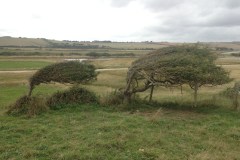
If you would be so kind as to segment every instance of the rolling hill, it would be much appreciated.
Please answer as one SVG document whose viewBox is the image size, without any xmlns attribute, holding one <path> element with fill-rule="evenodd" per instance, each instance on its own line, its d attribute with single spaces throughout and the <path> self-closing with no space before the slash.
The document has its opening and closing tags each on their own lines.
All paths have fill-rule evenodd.
<svg viewBox="0 0 240 160">
<path fill-rule="evenodd" d="M 37 47 L 48 47 L 50 46 L 49 42 L 50 41 L 42 38 L 36 38 L 38 39 L 32 38 L 24 38 L 18 37 L 20 38 L 6 37 L 0 37 L 0 46 L 5 46 L 12 47 L 10 46 L 21 47 L 30 47 L 28 46 Z"/>
<path fill-rule="evenodd" d="M 105 49 L 120 49 L 127 50 L 125 49 L 144 50 L 144 49 L 149 50 L 156 49 L 172 45 L 186 44 L 187 43 L 183 43 L 161 42 L 148 42 L 150 41 L 144 42 L 122 42 L 100 41 L 73 41 L 65 40 L 63 41 L 53 40 L 42 38 L 26 38 L 20 37 L 16 38 L 14 37 L 6 36 L 4 37 L 0 37 L 0 47 L 14 47 L 19 48 L 17 47 L 28 48 L 40 48 L 38 47 L 47 48 L 63 48 L 84 49 L 100 49 L 98 48 Z M 240 42 L 203 42 L 203 44 L 220 51 L 240 51 Z"/>
</svg>

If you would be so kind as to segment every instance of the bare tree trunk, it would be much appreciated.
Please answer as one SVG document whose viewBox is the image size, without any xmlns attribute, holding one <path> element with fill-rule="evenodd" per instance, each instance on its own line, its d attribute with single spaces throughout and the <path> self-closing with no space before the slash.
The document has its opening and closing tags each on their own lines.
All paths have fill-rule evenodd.
<svg viewBox="0 0 240 160">
<path fill-rule="evenodd" d="M 234 86 L 234 97 L 233 101 L 234 109 L 238 110 L 236 109 L 238 109 L 240 104 L 239 103 L 238 96 L 239 98 L 240 86 L 240 82 L 236 82 Z"/>
<path fill-rule="evenodd" d="M 197 107 L 197 99 L 198 89 L 198 85 L 199 84 L 195 83 L 194 90 L 194 107 Z"/>
<path fill-rule="evenodd" d="M 33 89 L 33 87 L 31 86 L 29 86 L 28 97 L 30 97 L 32 93 Z"/>
<path fill-rule="evenodd" d="M 149 102 L 151 102 L 152 101 L 152 97 L 154 88 L 154 85 L 152 85 L 151 88 L 150 97 L 149 98 Z"/>
<path fill-rule="evenodd" d="M 131 94 L 126 92 L 124 94 L 124 98 L 123 102 L 124 104 L 128 104 L 131 103 Z"/>
<path fill-rule="evenodd" d="M 239 106 L 238 95 L 238 91 L 235 91 L 234 100 L 233 99 L 234 103 L 233 101 L 234 109 L 236 109 L 237 110 Z"/>
</svg>

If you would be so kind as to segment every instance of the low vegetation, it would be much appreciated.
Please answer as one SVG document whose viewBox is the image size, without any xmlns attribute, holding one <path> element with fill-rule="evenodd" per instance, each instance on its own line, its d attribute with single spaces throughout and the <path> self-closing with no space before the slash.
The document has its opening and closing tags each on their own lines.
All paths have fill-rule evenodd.
<svg viewBox="0 0 240 160">
<path fill-rule="evenodd" d="M 17 100 L 14 104 L 9 106 L 8 114 L 26 114 L 32 116 L 46 110 L 47 107 L 56 108 L 62 104 L 69 104 L 76 103 L 80 104 L 93 103 L 97 103 L 97 99 L 94 93 L 91 92 L 86 89 L 74 87 L 67 91 L 55 93 L 55 94 L 46 100 L 36 97 L 31 97 L 32 92 L 36 85 L 43 83 L 57 82 L 61 83 L 78 84 L 84 84 L 96 79 L 97 75 L 95 71 L 95 67 L 90 64 L 82 63 L 75 61 L 71 61 L 69 62 L 65 62 L 53 64 L 45 67 L 37 71 L 29 80 L 29 84 L 30 88 L 28 94 L 28 95 L 22 97 Z"/>
<path fill-rule="evenodd" d="M 240 80 L 239 82 L 235 82 L 234 86 L 232 87 L 230 87 L 223 91 L 221 94 L 231 99 L 233 105 L 233 109 L 234 107 L 237 111 L 239 109 L 240 111 L 240 103 L 239 99 L 240 95 Z"/>
<path fill-rule="evenodd" d="M 98 104 L 98 99 L 96 95 L 92 92 L 84 88 L 79 87 L 75 86 L 76 87 L 73 87 L 68 90 L 55 93 L 50 97 L 47 100 L 47 105 L 52 109 L 58 109 L 64 106 L 74 104 Z"/>
<path fill-rule="evenodd" d="M 217 58 L 212 54 L 211 54 L 210 50 L 201 46 L 195 45 L 191 46 L 181 46 L 169 47 L 158 50 L 148 54 L 134 61 L 129 69 L 127 77 L 127 84 L 124 93 L 127 101 L 130 101 L 133 94 L 145 91 L 151 87 L 150 98 L 151 101 L 154 87 L 158 85 L 168 87 L 172 87 L 181 86 L 185 84 L 189 85 L 194 91 L 194 105 L 196 108 L 197 102 L 197 93 L 200 86 L 207 85 L 221 85 L 230 82 L 229 73 L 225 71 L 222 67 L 216 65 L 213 61 Z"/>
<path fill-rule="evenodd" d="M 67 90 L 63 91 L 59 91 L 50 96 L 49 97 L 45 95 L 37 96 L 26 96 L 28 95 L 23 96 L 18 99 L 17 99 L 15 103 L 10 105 L 8 108 L 7 114 L 14 115 L 26 115 L 29 117 L 35 116 L 45 112 L 49 110 L 50 109 L 58 109 L 63 108 L 70 105 L 76 104 L 80 105 L 81 104 L 98 104 L 98 99 L 96 95 L 92 92 L 87 90 L 87 89 L 75 86 Z"/>
<path fill-rule="evenodd" d="M 236 57 L 240 57 L 240 53 L 231 53 L 231 55 Z"/>
<path fill-rule="evenodd" d="M 8 107 L 10 109 L 7 112 L 8 114 L 13 115 L 26 115 L 30 117 L 33 116 L 37 115 L 48 110 L 48 107 L 45 102 L 46 102 L 45 98 L 37 96 L 38 97 L 30 97 L 25 95 L 16 100 L 16 102 Z"/>
<path fill-rule="evenodd" d="M 48 83 L 53 82 L 66 83 L 75 84 L 86 83 L 96 79 L 97 75 L 95 71 L 95 67 L 93 65 L 85 63 L 81 63 L 77 61 L 69 61 L 71 62 L 66 62 L 58 63 L 51 65 L 45 67 L 37 71 L 29 80 L 29 91 L 28 96 L 31 96 L 32 92 L 32 91 L 36 85 L 38 85 L 42 83 Z"/>
<path fill-rule="evenodd" d="M 123 93 L 121 91 L 117 90 L 116 90 L 114 91 L 113 91 L 109 93 L 105 96 L 101 98 L 101 104 L 105 106 L 117 106 L 123 104 L 124 98 Z"/>
<path fill-rule="evenodd" d="M 127 70 L 113 71 L 101 71 L 97 80 L 89 84 L 84 81 L 76 81 L 80 85 L 72 87 L 77 79 L 60 79 L 62 75 L 71 75 L 65 70 L 60 70 L 65 63 L 55 64 L 50 66 L 63 74 L 56 75 L 59 79 L 51 77 L 51 69 L 47 69 L 46 72 L 27 73 L 1 73 L 0 113 L 0 159 L 134 159 L 139 160 L 152 159 L 188 159 L 192 160 L 199 159 L 220 159 L 237 160 L 240 156 L 239 151 L 240 145 L 239 141 L 240 133 L 240 116 L 238 111 L 234 110 L 232 96 L 234 92 L 240 78 L 239 69 L 239 63 L 232 65 L 230 59 L 226 65 L 223 58 L 223 67 L 230 72 L 230 78 L 235 78 L 234 82 L 217 86 L 213 88 L 206 86 L 199 88 L 198 99 L 198 107 L 192 107 L 192 90 L 185 82 L 182 86 L 176 85 L 168 87 L 158 85 L 154 86 L 154 94 L 152 94 L 152 101 L 148 101 L 152 90 L 132 94 L 134 101 L 130 104 L 123 104 Z M 96 66 L 104 68 L 113 68 L 117 65 L 127 67 L 133 59 L 120 58 L 112 61 L 102 61 Z M 27 94 L 27 77 L 33 77 L 33 86 L 37 86 L 29 96 L 21 96 Z M 147 77 L 139 77 L 138 81 L 140 86 Z M 18 116 L 10 116 L 5 113 L 9 109 L 9 114 Z M 176 62 L 183 60 L 175 58 Z M 50 76 L 41 76 L 45 73 Z M 52 81 L 61 83 L 48 83 Z M 81 74 L 77 78 L 81 79 Z M 10 109 L 5 106 L 10 105 Z"/>
</svg>

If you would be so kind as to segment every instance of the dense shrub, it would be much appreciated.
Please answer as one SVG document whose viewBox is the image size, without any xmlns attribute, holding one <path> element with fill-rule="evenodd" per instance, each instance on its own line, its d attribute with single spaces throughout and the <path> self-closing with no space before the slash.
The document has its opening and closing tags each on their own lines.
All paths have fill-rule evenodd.
<svg viewBox="0 0 240 160">
<path fill-rule="evenodd" d="M 45 102 L 45 98 L 41 97 L 30 97 L 25 95 L 25 96 L 20 97 L 15 103 L 9 106 L 9 111 L 8 109 L 7 113 L 13 115 L 18 115 L 25 114 L 31 117 L 32 116 L 39 114 L 48 110 L 48 108 Z"/>
<path fill-rule="evenodd" d="M 240 57 L 240 53 L 232 53 L 231 55 L 236 57 Z"/>
<path fill-rule="evenodd" d="M 85 63 L 81 63 L 77 61 L 71 61 L 69 62 L 65 62 L 53 64 L 45 67 L 39 70 L 30 78 L 29 83 L 30 88 L 29 90 L 29 94 L 27 95 L 31 96 L 32 91 L 36 85 L 38 85 L 42 83 L 49 83 L 53 81 L 53 82 L 66 83 L 77 84 L 82 83 L 86 83 L 96 79 L 97 75 L 95 71 L 95 67 L 93 65 Z"/>
<path fill-rule="evenodd" d="M 73 87 L 66 91 L 58 92 L 52 95 L 47 101 L 47 105 L 52 109 L 62 108 L 61 107 L 62 105 L 69 104 L 83 104 L 98 103 L 98 99 L 96 95 L 92 92 L 84 88 L 74 87 Z"/>
</svg>

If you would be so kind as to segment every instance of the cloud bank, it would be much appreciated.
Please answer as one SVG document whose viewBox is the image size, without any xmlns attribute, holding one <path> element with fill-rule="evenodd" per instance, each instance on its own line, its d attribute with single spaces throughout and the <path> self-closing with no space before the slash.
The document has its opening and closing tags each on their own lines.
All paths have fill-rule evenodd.
<svg viewBox="0 0 240 160">
<path fill-rule="evenodd" d="M 58 39 L 91 40 L 95 40 L 134 41 L 147 41 L 145 40 L 162 41 L 193 42 L 200 41 L 240 41 L 240 0 L 180 0 L 98 0 L 53 0 L 49 1 L 45 0 L 38 1 L 24 0 L 20 2 L 17 0 L 9 0 L 2 3 L 3 8 L 0 12 L 0 17 L 2 21 L 0 27 L 0 36 L 4 36 L 8 35 L 13 36 L 44 37 Z M 13 8 L 9 13 L 9 7 Z"/>
</svg>

